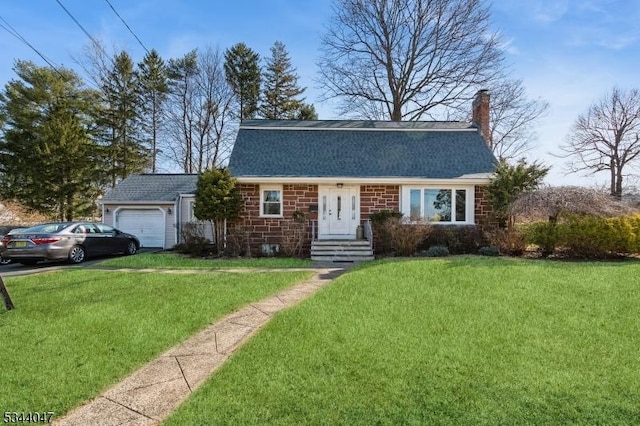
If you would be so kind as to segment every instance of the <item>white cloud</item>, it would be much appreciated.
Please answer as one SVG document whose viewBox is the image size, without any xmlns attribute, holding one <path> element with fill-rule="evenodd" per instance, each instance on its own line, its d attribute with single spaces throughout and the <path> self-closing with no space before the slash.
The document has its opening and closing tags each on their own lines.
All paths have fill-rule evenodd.
<svg viewBox="0 0 640 426">
<path fill-rule="evenodd" d="M 526 8 L 530 8 L 531 16 L 534 20 L 545 24 L 549 24 L 559 20 L 566 14 L 569 8 L 568 0 L 537 0 L 539 1 L 524 2 Z"/>
</svg>

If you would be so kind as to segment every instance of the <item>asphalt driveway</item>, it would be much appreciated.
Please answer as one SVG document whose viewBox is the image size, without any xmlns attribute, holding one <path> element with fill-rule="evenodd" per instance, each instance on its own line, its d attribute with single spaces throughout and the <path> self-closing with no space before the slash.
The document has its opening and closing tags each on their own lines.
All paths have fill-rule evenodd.
<svg viewBox="0 0 640 426">
<path fill-rule="evenodd" d="M 0 265 L 0 276 L 5 277 L 25 275 L 40 273 L 69 268 L 81 268 L 90 266 L 109 258 L 116 257 L 122 255 L 109 255 L 89 259 L 79 264 L 71 264 L 64 261 L 43 261 L 31 266 L 23 265 L 19 263 L 12 263 L 5 265 Z M 140 253 L 154 251 L 159 249 L 148 249 L 142 248 L 137 252 Z"/>
</svg>

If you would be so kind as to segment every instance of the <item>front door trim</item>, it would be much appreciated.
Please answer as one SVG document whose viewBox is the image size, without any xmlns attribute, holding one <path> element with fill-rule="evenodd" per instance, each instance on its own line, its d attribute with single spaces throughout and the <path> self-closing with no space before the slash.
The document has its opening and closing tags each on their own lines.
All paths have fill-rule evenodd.
<svg viewBox="0 0 640 426">
<path fill-rule="evenodd" d="M 318 239 L 356 239 L 356 228 L 360 223 L 360 185 L 344 185 L 340 187 L 333 185 L 331 186 L 319 186 L 318 191 L 318 219 L 319 229 Z M 337 212 L 338 204 L 340 204 L 340 218 L 338 218 Z"/>
</svg>

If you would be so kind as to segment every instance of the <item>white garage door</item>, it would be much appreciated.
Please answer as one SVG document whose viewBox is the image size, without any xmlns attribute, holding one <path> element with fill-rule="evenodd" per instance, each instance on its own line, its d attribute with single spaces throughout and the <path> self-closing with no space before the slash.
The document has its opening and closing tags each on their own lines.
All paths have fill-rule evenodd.
<svg viewBox="0 0 640 426">
<path fill-rule="evenodd" d="M 141 247 L 155 247 L 164 248 L 165 233 L 164 220 L 164 213 L 159 209 L 123 209 L 117 212 L 115 227 L 125 232 L 135 235 L 140 241 Z"/>
</svg>

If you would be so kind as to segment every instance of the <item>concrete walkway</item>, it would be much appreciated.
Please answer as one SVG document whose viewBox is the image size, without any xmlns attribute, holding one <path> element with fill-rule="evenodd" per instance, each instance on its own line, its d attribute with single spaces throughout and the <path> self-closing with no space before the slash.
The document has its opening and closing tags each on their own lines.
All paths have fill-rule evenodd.
<svg viewBox="0 0 640 426">
<path fill-rule="evenodd" d="M 308 280 L 283 291 L 269 298 L 249 305 L 231 314 L 163 354 L 93 400 L 77 408 L 55 422 L 56 425 L 154 425 L 166 418 L 198 387 L 261 327 L 269 321 L 274 314 L 308 297 L 327 284 L 346 270 L 342 268 L 315 269 L 315 275 Z"/>
</svg>

